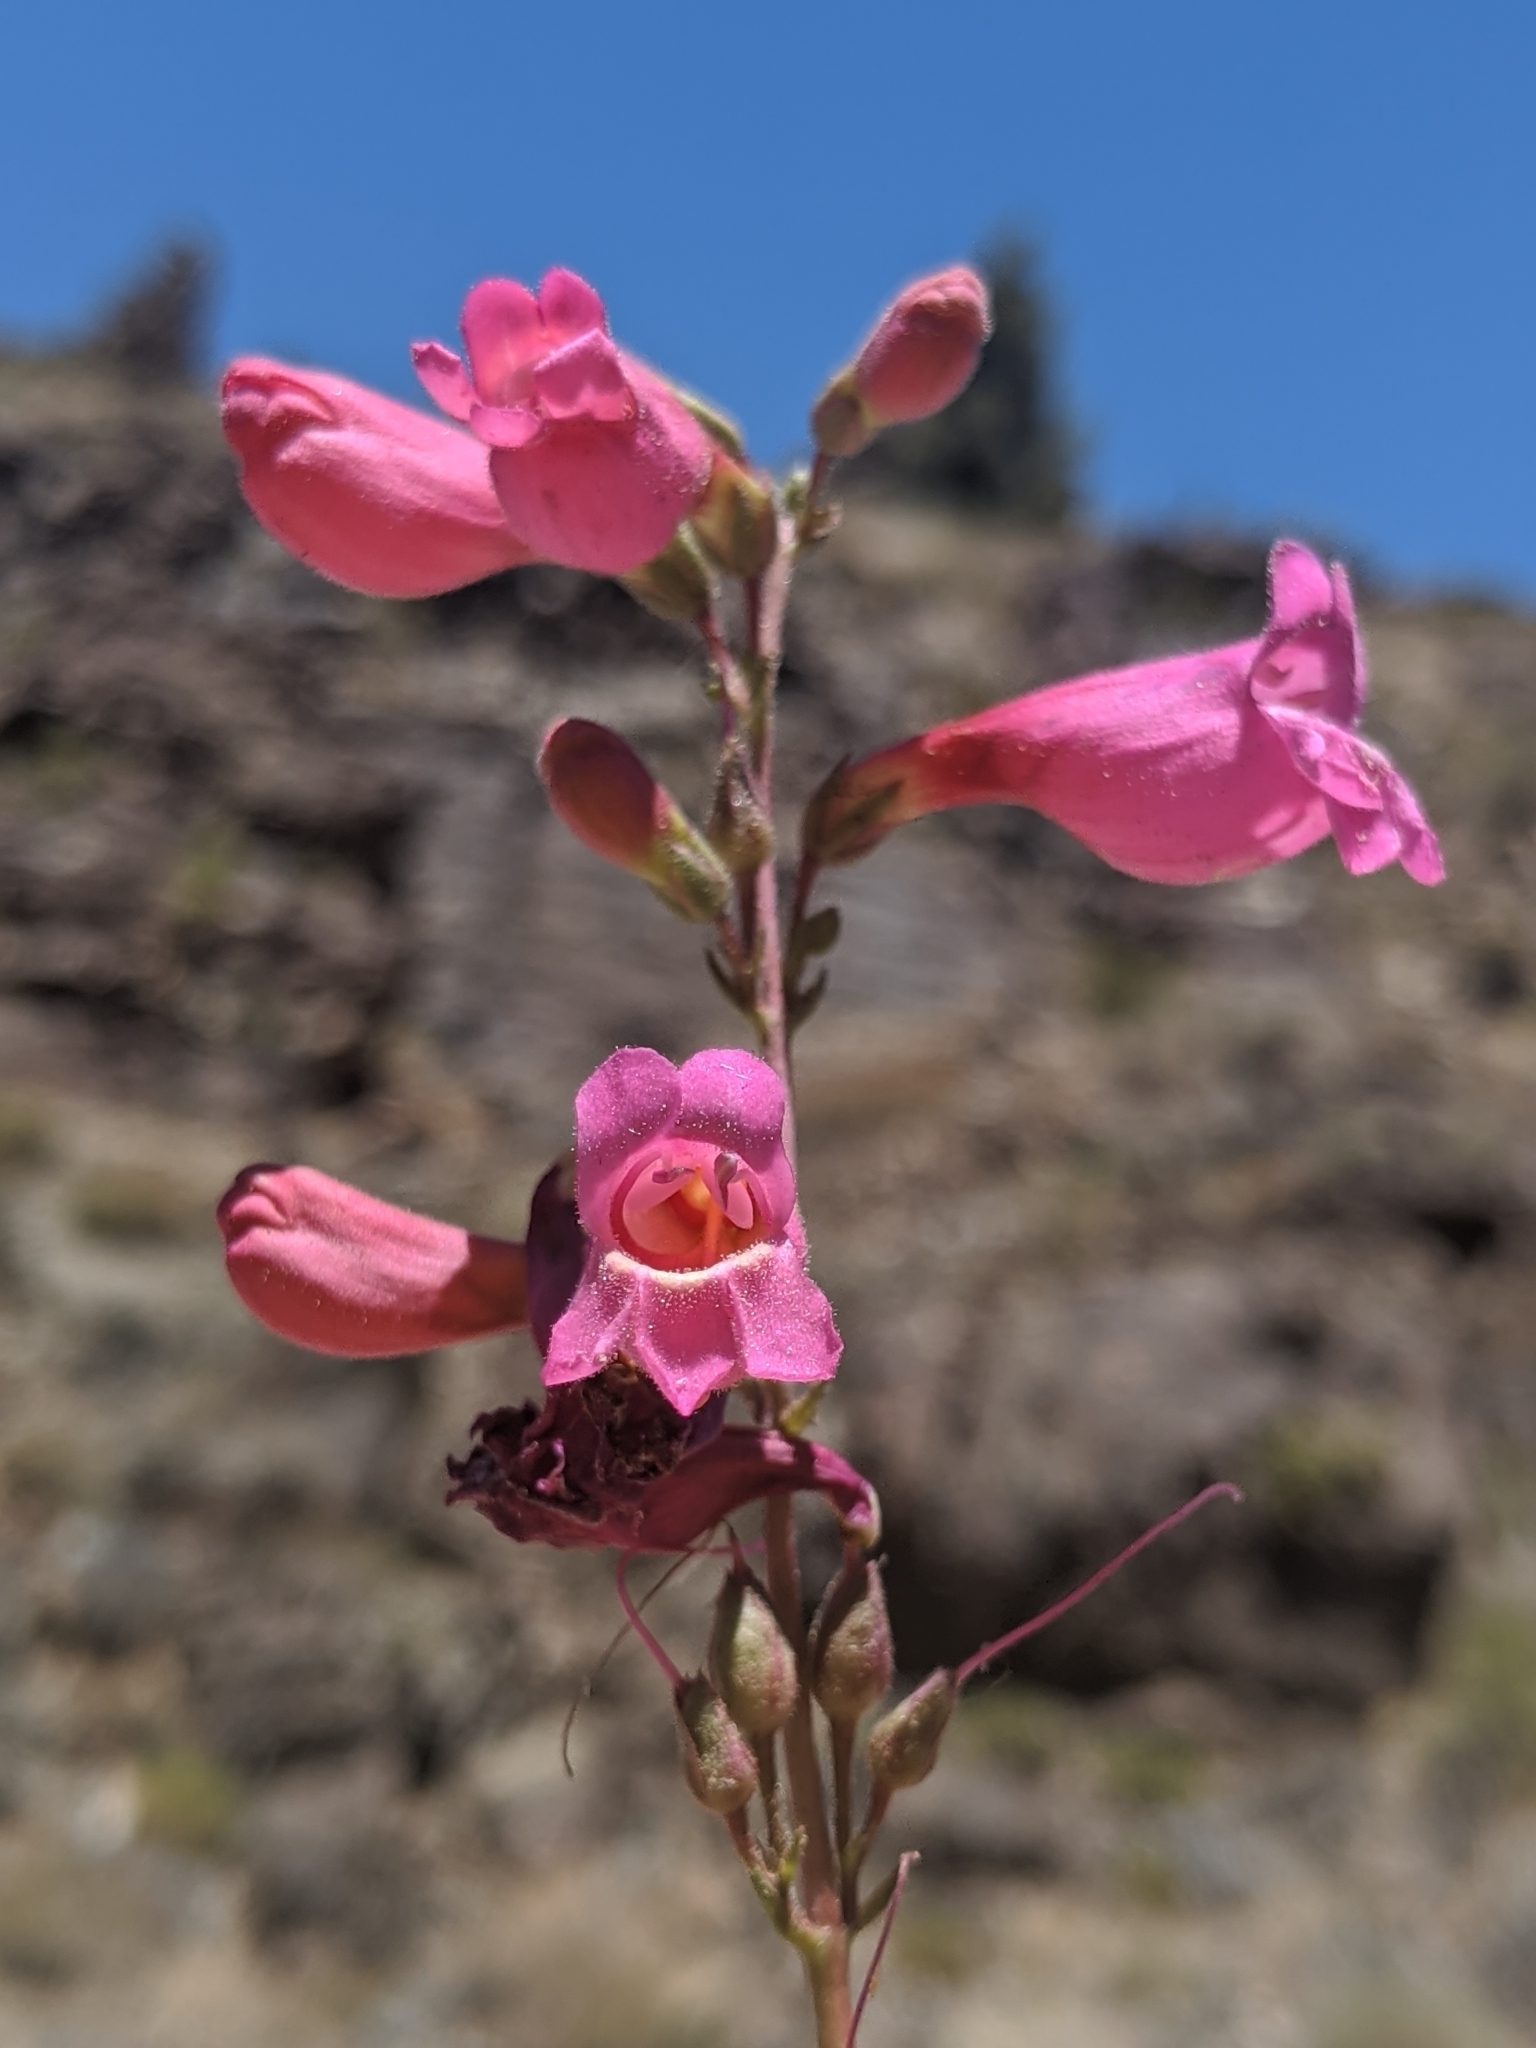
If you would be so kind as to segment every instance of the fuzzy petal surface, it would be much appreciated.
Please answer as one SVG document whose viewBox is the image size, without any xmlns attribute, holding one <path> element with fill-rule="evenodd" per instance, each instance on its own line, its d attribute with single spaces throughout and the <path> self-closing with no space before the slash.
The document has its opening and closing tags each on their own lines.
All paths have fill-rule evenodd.
<svg viewBox="0 0 1536 2048">
<path fill-rule="evenodd" d="M 621 1048 L 600 1065 L 578 1091 L 575 1104 L 578 1204 L 585 1229 L 601 1247 L 613 1246 L 611 1214 L 618 1187 L 642 1147 L 671 1130 L 683 1100 L 679 1072 L 663 1055 L 648 1048 Z"/>
<path fill-rule="evenodd" d="M 682 1414 L 690 1414 L 712 1395 L 747 1377 L 805 1384 L 834 1376 L 842 1349 L 828 1301 L 805 1271 L 802 1253 L 787 1240 L 759 1244 L 710 1268 L 687 1273 L 656 1272 L 621 1252 L 592 1253 L 570 1306 L 554 1327 L 545 1363 L 545 1385 L 565 1385 L 623 1361 L 643 1371 Z"/>
<path fill-rule="evenodd" d="M 795 1177 L 782 1141 L 786 1100 L 780 1078 L 760 1059 L 737 1049 L 711 1049 L 695 1055 L 678 1071 L 682 1100 L 673 1127 L 678 1136 L 703 1140 L 734 1151 L 752 1169 L 769 1204 L 769 1221 L 775 1232 L 785 1227 L 795 1209 Z"/>
<path fill-rule="evenodd" d="M 318 1352 L 345 1357 L 394 1357 L 526 1325 L 528 1318 L 528 1266 L 523 1246 L 492 1239 L 395 1207 L 309 1167 L 256 1165 L 239 1174 L 217 1208 L 230 1278 L 248 1309 L 280 1336 Z"/>
<path fill-rule="evenodd" d="M 455 589 L 537 558 L 508 528 L 490 479 L 488 451 L 468 433 L 339 377 L 294 368 L 261 357 L 244 357 L 229 366 L 222 387 L 222 427 L 240 465 L 242 491 L 256 518 L 284 547 L 321 574 L 365 594 L 400 598 L 428 596 Z"/>
<path fill-rule="evenodd" d="M 1295 542 L 1279 542 L 1270 556 L 1271 618 L 1262 637 L 1194 655 L 1175 656 L 1046 687 L 972 717 L 952 722 L 838 771 L 815 800 L 813 845 L 828 863 L 861 857 L 897 825 L 934 811 L 989 802 L 1024 804 L 1051 818 L 1112 866 L 1158 883 L 1189 884 L 1236 878 L 1290 857 L 1333 834 L 1347 869 L 1361 874 L 1397 859 L 1414 879 L 1431 885 L 1444 877 L 1438 845 L 1408 784 L 1382 753 L 1352 731 L 1366 694 L 1365 659 L 1348 580 Z"/>
<path fill-rule="evenodd" d="M 493 449 L 490 472 L 508 526 L 541 557 L 600 575 L 627 575 L 662 552 L 704 494 L 713 462 L 708 438 L 679 406 L 670 415 L 650 399 L 641 399 L 627 419 L 571 415 L 550 422 L 542 436 L 521 450 Z"/>
</svg>

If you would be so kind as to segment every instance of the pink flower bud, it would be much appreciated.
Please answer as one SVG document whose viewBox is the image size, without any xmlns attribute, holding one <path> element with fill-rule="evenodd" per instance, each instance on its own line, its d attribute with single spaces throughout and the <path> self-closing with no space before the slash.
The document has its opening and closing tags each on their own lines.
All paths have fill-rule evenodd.
<svg viewBox="0 0 1536 2048">
<path fill-rule="evenodd" d="M 226 1268 L 240 1297 L 261 1322 L 291 1342 L 336 1356 L 386 1358 L 523 1326 L 528 1320 L 528 1269 L 523 1246 L 481 1236 L 395 1207 L 309 1168 L 257 1165 L 244 1169 L 218 1205 L 218 1222 L 226 1243 Z"/>
<path fill-rule="evenodd" d="M 492 485 L 486 451 L 472 436 L 336 375 L 302 370 L 256 356 L 232 362 L 222 382 L 222 420 L 225 436 L 239 460 L 243 493 L 257 519 L 284 547 L 321 574 L 348 587 L 376 596 L 423 597 L 458 588 L 536 558 L 509 529 Z"/>
<path fill-rule="evenodd" d="M 812 424 L 818 446 L 825 454 L 843 456 L 858 453 L 883 426 L 925 418 L 947 407 L 970 382 L 991 329 L 990 299 L 984 280 L 968 266 L 957 266 L 908 285 L 884 312 L 852 365 L 830 383 L 814 410 Z"/>
<path fill-rule="evenodd" d="M 1405 778 L 1355 730 L 1366 696 L 1365 662 L 1347 576 L 1294 542 L 1280 541 L 1270 553 L 1270 616 L 1263 636 L 1205 653 L 1161 659 L 1052 686 L 942 726 L 834 772 L 807 810 L 806 837 L 812 858 L 827 864 L 859 858 L 899 824 L 945 809 L 992 802 L 1023 804 L 1056 821 L 1116 869 L 1148 880 L 1179 885 L 1236 878 L 1293 856 L 1332 834 L 1346 870 L 1359 876 L 1398 861 L 1415 881 L 1432 886 L 1445 875 L 1438 842 Z"/>
<path fill-rule="evenodd" d="M 573 273 L 557 269 L 547 273 L 536 296 L 519 283 L 497 278 L 477 283 L 465 300 L 461 325 L 468 362 L 436 343 L 417 344 L 412 354 L 428 395 L 490 447 L 492 478 L 510 528 L 543 557 L 599 574 L 624 575 L 659 555 L 700 500 L 710 479 L 715 444 L 677 395 L 648 368 L 619 351 L 608 334 L 604 304 L 593 289 Z"/>
<path fill-rule="evenodd" d="M 818 1702 L 831 1721 L 852 1725 L 885 1696 L 894 1677 L 894 1648 L 878 1562 L 860 1552 L 849 1556 L 828 1591 L 816 1621 L 811 1656 L 812 1687 Z"/>
<path fill-rule="evenodd" d="M 709 1671 L 731 1718 L 750 1739 L 774 1735 L 789 1718 L 798 1697 L 799 1681 L 796 1655 L 781 1627 L 766 1593 L 751 1572 L 740 1565 L 727 1574 L 716 1603 L 709 1646 Z"/>
<path fill-rule="evenodd" d="M 732 897 L 732 878 L 712 848 L 625 740 L 601 724 L 582 719 L 564 719 L 548 731 L 538 765 L 554 810 L 575 836 L 596 854 L 642 879 L 677 913 L 696 922 L 711 922 L 723 912 Z"/>
<path fill-rule="evenodd" d="M 806 1271 L 806 1243 L 796 1206 L 794 1174 L 783 1143 L 784 1093 L 771 1068 L 743 1051 L 713 1050 L 698 1054 L 679 1069 L 653 1050 L 628 1047 L 613 1054 L 580 1089 L 576 1103 L 577 1199 L 590 1250 L 574 1299 L 553 1330 L 543 1373 L 548 1387 L 583 1380 L 621 1361 L 646 1373 L 683 1415 L 743 1377 L 813 1383 L 833 1376 L 841 1349 L 829 1305 Z"/>
<path fill-rule="evenodd" d="M 869 1737 L 866 1755 L 871 1779 L 880 1792 L 886 1795 L 913 1787 L 924 1780 L 933 1770 L 959 1694 L 954 1674 L 941 1667 L 876 1723 Z"/>
<path fill-rule="evenodd" d="M 758 1770 L 750 1745 L 731 1717 L 727 1707 L 705 1678 L 699 1676 L 683 1680 L 675 1694 L 675 1710 L 685 1777 L 692 1795 L 710 1812 L 729 1815 L 745 1805 L 757 1789 Z"/>
</svg>

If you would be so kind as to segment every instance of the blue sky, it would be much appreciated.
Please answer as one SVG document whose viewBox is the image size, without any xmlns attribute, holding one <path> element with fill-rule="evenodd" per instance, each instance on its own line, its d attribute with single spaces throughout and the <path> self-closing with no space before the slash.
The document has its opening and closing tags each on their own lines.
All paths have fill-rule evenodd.
<svg viewBox="0 0 1536 2048">
<path fill-rule="evenodd" d="M 1237 0 L 774 0 L 773 6 L 464 0 L 444 11 L 386 1 L 52 0 L 7 10 L 0 160 L 0 327 L 27 335 L 68 328 L 173 229 L 211 235 L 224 253 L 219 350 L 257 349 L 325 364 L 406 395 L 410 338 L 452 334 L 461 293 L 476 277 L 570 264 L 602 289 L 620 339 L 735 411 L 766 458 L 797 445 L 808 400 L 895 286 L 1011 225 L 1038 238 L 1057 302 L 1066 386 L 1088 441 L 1091 502 L 1112 524 L 1225 515 L 1248 527 L 1332 536 L 1404 580 L 1536 591 L 1536 11 L 1527 0 L 1292 0 L 1283 8 Z"/>
</svg>

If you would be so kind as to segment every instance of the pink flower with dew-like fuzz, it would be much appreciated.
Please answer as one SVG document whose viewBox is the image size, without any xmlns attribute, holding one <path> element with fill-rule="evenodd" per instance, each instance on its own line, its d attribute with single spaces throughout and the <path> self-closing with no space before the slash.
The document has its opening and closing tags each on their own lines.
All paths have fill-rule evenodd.
<svg viewBox="0 0 1536 2048">
<path fill-rule="evenodd" d="M 991 329 L 990 297 L 984 280 L 970 267 L 961 265 L 922 279 L 905 288 L 886 309 L 852 366 L 858 391 L 869 411 L 886 424 L 924 419 L 948 406 L 970 382 Z"/>
<path fill-rule="evenodd" d="M 513 280 L 489 279 L 475 286 L 466 297 L 461 324 L 468 363 L 438 343 L 419 343 L 412 350 L 418 373 L 431 398 L 491 447 L 490 471 L 508 526 L 548 560 L 600 574 L 626 575 L 661 553 L 704 495 L 714 463 L 715 444 L 662 379 L 617 348 L 608 333 L 603 302 L 589 285 L 565 269 L 547 273 L 537 295 Z"/>
<path fill-rule="evenodd" d="M 532 1272 L 525 1247 L 489 1238 L 395 1207 L 308 1167 L 258 1165 L 244 1168 L 218 1206 L 218 1222 L 225 1239 L 227 1270 L 238 1295 L 256 1317 L 288 1341 L 337 1357 L 390 1357 L 524 1326 L 538 1307 L 539 1271 Z"/>
<path fill-rule="evenodd" d="M 629 1047 L 613 1054 L 584 1084 L 576 1099 L 576 1196 L 590 1248 L 575 1296 L 552 1332 L 543 1374 L 549 1387 L 581 1380 L 621 1361 L 646 1373 L 684 1416 L 740 1378 L 809 1383 L 833 1376 L 841 1350 L 829 1304 L 806 1272 L 806 1244 L 795 1205 L 794 1175 L 783 1143 L 784 1093 L 772 1069 L 746 1052 L 713 1049 L 694 1056 L 679 1069 L 653 1050 Z"/>
<path fill-rule="evenodd" d="M 921 279 L 906 287 L 883 313 L 853 362 L 831 380 L 814 407 L 811 427 L 823 455 L 848 456 L 859 453 L 888 425 L 925 419 L 947 407 L 972 380 L 991 329 L 990 295 L 982 277 L 963 264 Z"/>
<path fill-rule="evenodd" d="M 1270 553 L 1270 613 L 1263 636 L 1203 653 L 1166 658 L 1051 686 L 937 728 L 836 771 L 814 801 L 806 832 L 813 856 L 828 863 L 858 858 L 899 824 L 948 808 L 996 802 L 1025 805 L 1049 817 L 1121 872 L 1163 884 L 1193 884 L 1236 878 L 1293 856 L 1332 834 L 1344 867 L 1359 876 L 1398 861 L 1414 880 L 1432 886 L 1445 876 L 1439 844 L 1409 785 L 1384 754 L 1354 731 L 1367 695 L 1365 661 L 1347 576 L 1293 541 L 1280 541 Z"/>
<path fill-rule="evenodd" d="M 241 357 L 228 367 L 220 393 L 223 431 L 239 461 L 242 490 L 255 517 L 284 547 L 319 573 L 354 590 L 377 596 L 414 599 L 452 590 L 537 558 L 508 526 L 490 478 L 486 449 L 470 434 L 336 375 L 299 369 L 260 357 Z"/>
</svg>

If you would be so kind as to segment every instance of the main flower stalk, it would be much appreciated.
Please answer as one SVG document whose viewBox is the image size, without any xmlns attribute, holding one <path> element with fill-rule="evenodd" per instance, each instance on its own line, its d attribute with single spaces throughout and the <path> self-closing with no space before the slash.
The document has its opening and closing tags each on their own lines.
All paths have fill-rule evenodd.
<svg viewBox="0 0 1536 2048">
<path fill-rule="evenodd" d="M 725 706 L 745 703 L 752 799 L 771 831 L 759 859 L 740 877 L 737 956 L 750 964 L 750 1008 L 763 1056 L 785 1088 L 785 1144 L 793 1160 L 795 1148 L 792 1057 L 777 849 L 772 832 L 777 687 L 782 660 L 784 623 L 794 570 L 809 528 L 807 518 L 780 513 L 775 556 L 761 575 L 749 582 L 746 594 L 746 648 L 736 662 L 713 621 L 706 635 Z M 799 1942 L 816 2019 L 817 2048 L 846 2048 L 851 2030 L 850 1932 L 842 1910 L 842 1886 L 815 1740 L 802 1593 L 790 1495 L 764 1501 L 764 1537 L 769 1597 L 801 1673 L 801 1683 L 783 1734 L 792 1825 L 803 1844 L 799 1877 L 801 1904 L 809 1926 Z M 776 1417 L 782 1425 L 788 1403 L 779 1398 Z"/>
</svg>

